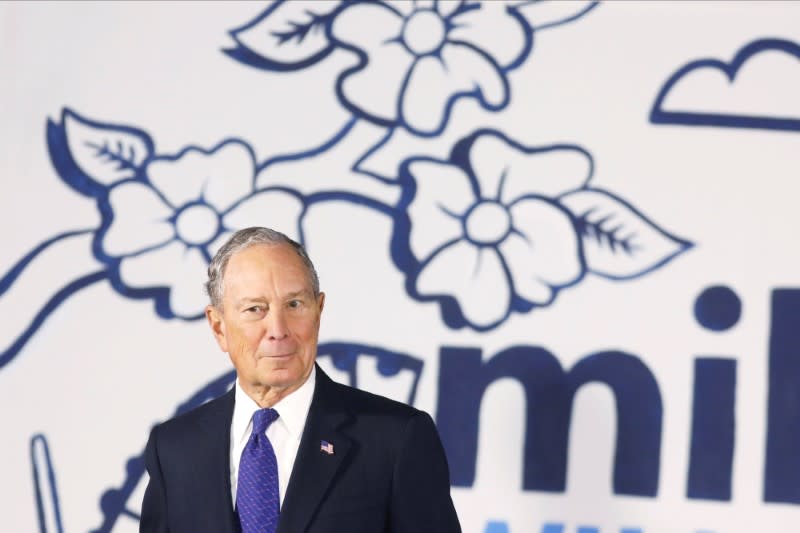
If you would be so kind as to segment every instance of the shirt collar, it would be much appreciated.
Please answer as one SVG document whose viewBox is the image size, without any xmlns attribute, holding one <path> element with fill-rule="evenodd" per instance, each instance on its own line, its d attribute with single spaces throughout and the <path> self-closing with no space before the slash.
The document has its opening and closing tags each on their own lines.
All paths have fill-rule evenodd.
<svg viewBox="0 0 800 533">
<path fill-rule="evenodd" d="M 300 388 L 280 400 L 272 407 L 279 413 L 279 417 L 275 423 L 281 423 L 289 433 L 290 437 L 298 439 L 301 437 L 313 396 L 315 385 L 316 369 L 313 365 L 310 375 Z M 244 392 L 237 377 L 235 388 L 235 403 L 231 429 L 234 442 L 242 442 L 248 438 L 251 430 L 251 420 L 254 412 L 262 408 Z"/>
</svg>

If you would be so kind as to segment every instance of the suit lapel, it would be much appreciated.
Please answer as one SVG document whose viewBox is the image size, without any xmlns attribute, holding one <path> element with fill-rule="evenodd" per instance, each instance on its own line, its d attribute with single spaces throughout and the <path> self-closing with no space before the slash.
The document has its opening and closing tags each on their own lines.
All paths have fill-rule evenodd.
<svg viewBox="0 0 800 533">
<path fill-rule="evenodd" d="M 282 508 L 277 533 L 299 533 L 305 531 L 340 467 L 350 451 L 352 441 L 338 429 L 350 418 L 349 414 L 333 390 L 335 386 L 328 376 L 317 365 L 315 391 Z M 322 440 L 333 445 L 333 453 L 326 453 L 321 449 Z"/>
<path fill-rule="evenodd" d="M 205 489 L 209 492 L 209 497 L 204 501 L 211 502 L 217 508 L 209 510 L 209 514 L 220 518 L 220 522 L 224 529 L 220 533 L 238 533 L 240 529 L 239 522 L 234 512 L 231 494 L 230 471 L 230 427 L 233 414 L 235 398 L 235 391 L 232 389 L 221 397 L 198 419 L 198 423 L 206 434 L 210 448 L 208 456 L 210 463 L 202 466 L 208 473 L 208 484 Z"/>
</svg>

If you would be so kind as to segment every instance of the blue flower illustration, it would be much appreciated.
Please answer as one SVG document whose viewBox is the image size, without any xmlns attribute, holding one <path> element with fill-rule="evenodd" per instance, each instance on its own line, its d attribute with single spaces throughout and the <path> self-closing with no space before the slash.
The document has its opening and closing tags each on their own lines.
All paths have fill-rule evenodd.
<svg viewBox="0 0 800 533">
<path fill-rule="evenodd" d="M 614 281 L 633 279 L 659 268 L 693 245 L 663 230 L 625 200 L 608 191 L 588 185 L 594 171 L 591 154 L 579 146 L 567 144 L 528 148 L 507 138 L 500 131 L 478 130 L 455 145 L 448 160 L 416 156 L 402 162 L 400 181 L 405 191 L 396 209 L 392 256 L 397 266 L 406 273 L 406 291 L 417 300 L 440 302 L 444 321 L 451 329 L 466 326 L 483 332 L 503 323 L 513 311 L 525 312 L 552 304 L 561 289 L 574 285 L 589 273 Z"/>
<path fill-rule="evenodd" d="M 112 278 L 115 288 L 124 294 L 149 296 L 151 291 L 156 291 L 159 314 L 166 317 L 194 318 L 200 315 L 207 302 L 202 286 L 208 261 L 234 230 L 284 220 L 298 221 L 303 209 L 303 203 L 298 194 L 282 187 L 253 190 L 255 167 L 254 157 L 248 145 L 232 139 L 209 151 L 189 147 L 175 157 L 155 157 L 144 166 L 142 179 L 126 180 L 113 185 L 99 205 L 106 223 L 99 233 L 97 256 L 115 267 Z M 298 238 L 298 225 L 292 223 L 285 231 L 294 238 Z M 168 300 L 163 290 L 168 290 Z"/>
<path fill-rule="evenodd" d="M 90 120 L 65 107 L 59 121 L 47 120 L 47 141 L 50 158 L 61 179 L 78 193 L 94 199 L 101 215 L 99 226 L 65 231 L 49 237 L 35 246 L 0 277 L 0 297 L 20 280 L 33 263 L 41 261 L 45 250 L 90 268 L 75 277 L 75 270 L 64 275 L 63 285 L 41 303 L 29 300 L 36 308 L 30 320 L 0 353 L 0 369 L 13 360 L 52 313 L 73 295 L 93 284 L 108 280 L 113 288 L 124 297 L 153 299 L 156 313 L 163 318 L 197 319 L 201 317 L 207 301 L 203 288 L 206 268 L 212 256 L 232 232 L 249 226 L 270 225 L 302 242 L 301 222 L 307 206 L 307 198 L 290 187 L 267 184 L 255 185 L 258 171 L 252 149 L 245 141 L 228 139 L 209 150 L 189 146 L 173 157 L 156 154 L 154 141 L 146 131 L 134 127 Z M 87 239 L 91 239 L 93 259 L 77 258 L 74 254 L 84 252 Z"/>
<path fill-rule="evenodd" d="M 485 110 L 496 111 L 505 107 L 510 99 L 508 73 L 522 64 L 531 53 L 535 32 L 568 24 L 583 17 L 598 5 L 598 1 L 576 0 L 565 2 L 530 0 L 359 0 L 315 2 L 277 0 L 254 19 L 230 32 L 236 45 L 222 51 L 230 57 L 248 66 L 275 72 L 288 72 L 308 68 L 325 59 L 337 48 L 353 51 L 360 58 L 357 64 L 344 70 L 337 78 L 336 91 L 341 103 L 356 116 L 390 128 L 401 127 L 417 136 L 436 136 L 445 129 L 454 103 L 462 98 L 474 98 Z"/>
<path fill-rule="evenodd" d="M 329 28 L 330 40 L 361 55 L 360 63 L 342 74 L 337 83 L 337 91 L 343 103 L 354 113 L 377 123 L 389 126 L 401 125 L 418 135 L 436 135 L 444 129 L 452 106 L 461 97 L 474 97 L 485 109 L 496 110 L 503 108 L 509 102 L 509 87 L 506 72 L 522 62 L 531 49 L 532 29 L 518 12 L 503 2 L 445 1 L 430 1 L 358 3 L 346 4 L 333 20 Z"/>
<path fill-rule="evenodd" d="M 466 324 L 478 330 L 491 329 L 507 318 L 513 309 L 524 311 L 552 303 L 559 289 L 577 282 L 586 271 L 581 240 L 571 213 L 558 202 L 558 196 L 585 186 L 591 171 L 591 160 L 585 152 L 572 146 L 527 150 L 494 133 L 482 133 L 467 139 L 455 147 L 449 162 L 426 158 L 412 158 L 403 164 L 404 180 L 410 180 L 409 192 L 404 201 L 410 219 L 421 223 L 411 225 L 408 237 L 410 252 L 418 259 L 408 278 L 409 292 L 421 299 L 441 299 L 445 319 L 451 327 Z"/>
</svg>

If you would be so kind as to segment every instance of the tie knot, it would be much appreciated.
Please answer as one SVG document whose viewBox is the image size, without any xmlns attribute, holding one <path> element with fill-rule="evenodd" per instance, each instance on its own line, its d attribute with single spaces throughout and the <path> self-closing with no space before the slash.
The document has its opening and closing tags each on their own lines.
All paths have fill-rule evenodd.
<svg viewBox="0 0 800 533">
<path fill-rule="evenodd" d="M 278 412 L 275 409 L 269 408 L 257 410 L 253 415 L 253 434 L 263 434 L 272 422 L 274 422 L 279 416 Z"/>
</svg>

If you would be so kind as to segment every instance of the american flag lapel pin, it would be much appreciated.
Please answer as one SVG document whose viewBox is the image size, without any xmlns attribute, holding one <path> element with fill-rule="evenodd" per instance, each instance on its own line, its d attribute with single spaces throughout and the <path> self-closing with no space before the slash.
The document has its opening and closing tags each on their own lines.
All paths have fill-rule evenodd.
<svg viewBox="0 0 800 533">
<path fill-rule="evenodd" d="M 327 441 L 323 440 L 321 440 L 320 449 L 320 451 L 325 453 L 329 455 L 333 455 L 334 453 L 334 449 L 333 444 Z"/>
</svg>

